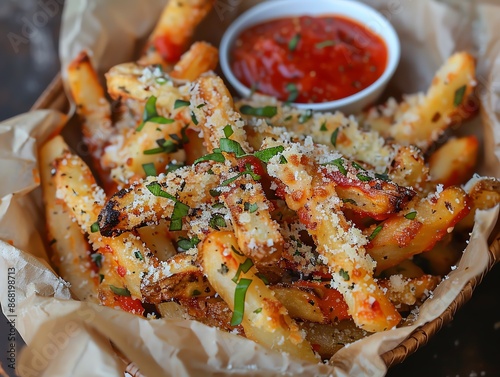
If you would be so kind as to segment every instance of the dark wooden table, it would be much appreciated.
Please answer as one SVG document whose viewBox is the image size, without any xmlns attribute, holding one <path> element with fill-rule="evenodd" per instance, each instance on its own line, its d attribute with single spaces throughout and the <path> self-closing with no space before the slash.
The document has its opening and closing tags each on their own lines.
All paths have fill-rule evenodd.
<svg viewBox="0 0 500 377">
<path fill-rule="evenodd" d="M 464 377 L 500 376 L 500 267 L 496 266 L 486 277 L 482 283 L 476 290 L 471 300 L 460 309 L 452 323 L 446 326 L 423 347 L 400 364 L 391 368 L 387 375 L 389 377 L 403 376 L 408 377 L 421 376 Z M 22 0 L 0 0 L 0 121 L 28 110 L 59 69 L 57 54 L 58 37 L 61 13 L 61 8 L 50 12 L 39 5 L 50 1 Z M 6 367 L 7 343 L 7 325 L 2 316 L 0 323 L 0 360 L 9 376 L 15 376 L 14 372 Z M 23 345 L 22 339 L 18 339 L 18 351 Z M 30 23 L 35 26 L 31 32 L 27 28 Z"/>
</svg>

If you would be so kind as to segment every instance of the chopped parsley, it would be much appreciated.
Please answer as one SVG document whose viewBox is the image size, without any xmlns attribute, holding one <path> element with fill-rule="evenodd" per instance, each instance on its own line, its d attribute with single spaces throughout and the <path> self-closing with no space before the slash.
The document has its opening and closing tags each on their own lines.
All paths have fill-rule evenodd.
<svg viewBox="0 0 500 377">
<path fill-rule="evenodd" d="M 250 212 L 248 213 L 252 213 L 258 210 L 258 205 L 257 203 L 253 203 L 245 202 L 244 205 L 244 210 Z"/>
<path fill-rule="evenodd" d="M 220 230 L 220 227 L 226 227 L 227 225 L 223 216 L 223 215 L 216 213 L 217 214 L 213 214 L 209 221 L 209 226 L 214 229 L 218 231 Z"/>
<path fill-rule="evenodd" d="M 90 229 L 92 233 L 95 233 L 99 231 L 99 225 L 97 221 L 95 222 L 91 225 Z"/>
<path fill-rule="evenodd" d="M 250 279 L 243 278 L 238 281 L 235 291 L 234 298 L 234 308 L 232 317 L 230 323 L 231 326 L 235 326 L 240 325 L 243 319 L 244 312 L 245 298 L 248 288 L 253 281 Z"/>
<path fill-rule="evenodd" d="M 337 139 L 339 131 L 339 128 L 337 128 L 332 132 L 330 142 L 331 140 L 331 144 L 335 147 L 337 146 Z"/>
<path fill-rule="evenodd" d="M 136 250 L 138 251 L 134 251 L 134 254 L 135 258 L 139 259 L 140 261 L 144 261 L 142 260 L 144 259 L 140 251 Z"/>
<path fill-rule="evenodd" d="M 286 102 L 290 103 L 295 101 L 298 97 L 299 96 L 299 92 L 296 85 L 293 83 L 288 83 L 286 86 L 286 90 L 289 94 L 289 95 Z"/>
<path fill-rule="evenodd" d="M 417 212 L 415 211 L 411 211 L 413 212 L 410 212 L 404 216 L 406 219 L 413 220 L 416 218 L 417 214 Z"/>
<path fill-rule="evenodd" d="M 350 276 L 349 276 L 348 272 L 341 268 L 339 272 L 339 274 L 345 281 L 349 281 L 350 280 Z"/>
<path fill-rule="evenodd" d="M 276 106 L 254 107 L 253 107 L 249 105 L 244 105 L 240 107 L 240 112 L 245 115 L 257 116 L 264 117 L 274 117 L 277 113 L 277 108 Z"/>
<path fill-rule="evenodd" d="M 98 253 L 94 253 L 90 255 L 92 262 L 99 268 L 101 268 L 102 264 L 102 254 Z"/>
<path fill-rule="evenodd" d="M 185 100 L 179 99 L 177 99 L 174 104 L 174 109 L 177 109 L 183 107 L 190 106 L 190 102 Z"/>
<path fill-rule="evenodd" d="M 200 241 L 198 237 L 196 236 L 195 236 L 192 238 L 180 237 L 180 238 L 177 242 L 178 247 L 185 251 L 186 251 L 197 246 L 197 245 Z"/>
<path fill-rule="evenodd" d="M 344 167 L 343 162 L 344 162 L 342 158 L 338 158 L 330 162 L 321 165 L 332 165 L 336 166 L 339 171 L 344 175 L 346 176 L 347 174 L 347 169 Z"/>
<path fill-rule="evenodd" d="M 301 35 L 297 33 L 291 38 L 288 44 L 288 48 L 291 52 L 295 51 L 300 40 L 301 36 Z"/>
<path fill-rule="evenodd" d="M 374 239 L 383 228 L 383 225 L 378 225 L 369 236 L 368 238 L 371 242 Z"/>
<path fill-rule="evenodd" d="M 113 285 L 108 286 L 110 287 L 111 291 L 117 295 L 121 296 L 130 297 L 131 295 L 130 291 L 126 288 L 121 288 Z"/>
<path fill-rule="evenodd" d="M 465 92 L 466 92 L 466 85 L 463 85 L 455 91 L 454 98 L 454 106 L 457 107 L 462 104 Z"/>
<path fill-rule="evenodd" d="M 258 151 L 254 152 L 254 156 L 258 158 L 260 160 L 266 163 L 273 157 L 280 153 L 284 151 L 284 147 L 282 146 L 275 146 L 277 147 L 272 147 L 268 148 Z"/>
<path fill-rule="evenodd" d="M 239 279 L 241 272 L 246 273 L 248 272 L 253 265 L 253 261 L 249 258 L 247 258 L 244 262 L 240 264 L 237 270 L 235 275 L 232 279 L 232 281 L 236 283 Z"/>
<path fill-rule="evenodd" d="M 145 163 L 147 164 L 142 164 L 143 169 L 147 177 L 148 176 L 156 176 L 157 174 L 157 172 L 154 163 Z"/>
<path fill-rule="evenodd" d="M 137 132 L 141 131 L 144 126 L 146 122 L 150 122 L 162 124 L 169 124 L 174 122 L 176 120 L 167 118 L 160 116 L 157 112 L 156 105 L 157 97 L 151 95 L 148 99 L 145 105 L 143 116 L 143 120 L 136 130 Z"/>
<path fill-rule="evenodd" d="M 300 124 L 301 124 L 305 123 L 311 119 L 313 115 L 313 111 L 310 109 L 306 110 L 305 112 L 300 115 L 298 120 Z"/>
</svg>

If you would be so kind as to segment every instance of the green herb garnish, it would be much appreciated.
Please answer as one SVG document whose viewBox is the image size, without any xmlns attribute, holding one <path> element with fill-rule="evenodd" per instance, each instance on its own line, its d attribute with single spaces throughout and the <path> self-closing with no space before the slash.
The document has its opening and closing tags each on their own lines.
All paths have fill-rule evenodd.
<svg viewBox="0 0 500 377">
<path fill-rule="evenodd" d="M 157 172 L 154 163 L 148 163 L 146 164 L 142 164 L 143 169 L 147 177 L 148 176 L 156 176 L 157 174 Z"/>
<path fill-rule="evenodd" d="M 95 233 L 99 231 L 99 225 L 97 221 L 95 222 L 91 225 L 90 229 L 92 233 Z"/>
<path fill-rule="evenodd" d="M 120 288 L 113 285 L 111 285 L 109 286 L 112 292 L 120 296 L 123 296 L 130 297 L 131 295 L 130 291 L 126 288 Z"/>
<path fill-rule="evenodd" d="M 183 107 L 190 106 L 190 102 L 185 100 L 179 99 L 177 99 L 174 104 L 174 109 L 177 109 Z"/>
<path fill-rule="evenodd" d="M 380 226 L 377 226 L 369 236 L 368 238 L 371 242 L 374 239 L 383 228 L 383 225 L 378 225 Z"/>
<path fill-rule="evenodd" d="M 466 85 L 463 85 L 463 86 L 459 88 L 455 91 L 454 100 L 454 106 L 457 107 L 462 104 L 463 99 L 466 89 Z"/>
<path fill-rule="evenodd" d="M 291 52 L 295 51 L 300 40 L 301 36 L 301 35 L 297 33 L 291 38 L 288 44 L 288 48 Z"/>
<path fill-rule="evenodd" d="M 350 276 L 349 276 L 348 272 L 341 268 L 339 272 L 339 274 L 345 281 L 349 281 L 350 280 Z"/>
<path fill-rule="evenodd" d="M 346 176 L 347 174 L 347 169 L 344 167 L 343 162 L 344 162 L 342 158 L 339 158 L 329 162 L 321 165 L 332 165 L 336 166 L 339 171 L 344 175 Z"/>
<path fill-rule="evenodd" d="M 286 102 L 290 103 L 295 101 L 298 97 L 299 96 L 299 92 L 295 84 L 293 83 L 288 83 L 286 86 L 286 90 L 289 94 L 289 95 Z"/>
<path fill-rule="evenodd" d="M 282 146 L 275 146 L 277 147 L 272 147 L 261 150 L 254 153 L 254 156 L 266 163 L 273 157 L 280 153 L 284 151 L 284 147 Z"/>
<path fill-rule="evenodd" d="M 232 281 L 236 283 L 238 280 L 240 276 L 241 272 L 246 273 L 250 270 L 249 269 L 253 266 L 253 261 L 249 258 L 247 258 L 244 262 L 240 264 L 237 270 L 235 275 L 232 279 Z"/>
<path fill-rule="evenodd" d="M 227 225 L 223 216 L 224 215 L 218 214 L 217 213 L 213 215 L 209 221 L 209 226 L 214 229 L 218 231 L 220 230 L 220 227 L 226 227 Z"/>
<path fill-rule="evenodd" d="M 200 241 L 197 236 L 192 237 L 194 238 L 190 238 L 180 237 L 180 238 L 177 242 L 178 247 L 186 251 L 192 248 L 196 247 L 196 246 Z"/>
<path fill-rule="evenodd" d="M 264 117 L 272 117 L 276 115 L 277 113 L 277 108 L 276 106 L 254 107 L 253 107 L 249 105 L 244 105 L 240 107 L 240 112 L 245 115 L 257 116 Z"/>
<path fill-rule="evenodd" d="M 231 326 L 236 326 L 241 324 L 243 318 L 246 292 L 252 281 L 251 279 L 242 278 L 237 284 L 235 291 L 234 298 L 234 308 L 232 317 L 230 323 Z"/>
<path fill-rule="evenodd" d="M 413 220 L 416 218 L 417 214 L 417 212 L 415 211 L 411 211 L 413 212 L 410 212 L 404 216 L 406 219 Z"/>
<path fill-rule="evenodd" d="M 331 136 L 331 140 L 330 138 L 331 144 L 335 147 L 336 147 L 337 139 L 339 131 L 339 128 L 337 128 L 332 132 Z"/>
</svg>

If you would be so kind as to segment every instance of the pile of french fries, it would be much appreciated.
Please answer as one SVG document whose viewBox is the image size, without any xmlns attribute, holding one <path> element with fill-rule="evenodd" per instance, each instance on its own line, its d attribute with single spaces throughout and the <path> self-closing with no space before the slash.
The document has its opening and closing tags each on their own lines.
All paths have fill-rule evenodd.
<svg viewBox="0 0 500 377">
<path fill-rule="evenodd" d="M 435 76 L 426 94 L 414 94 L 397 103 L 394 99 L 360 114 L 318 113 L 300 110 L 259 93 L 235 102 L 222 79 L 213 73 L 218 63 L 216 48 L 204 42 L 191 42 L 193 31 L 213 6 L 210 0 L 181 0 L 168 2 L 138 61 L 117 65 L 106 72 L 106 89 L 101 85 L 88 55 L 83 51 L 68 68 L 68 81 L 89 154 L 78 156 L 58 134 L 43 145 L 40 152 L 43 193 L 52 257 L 60 275 L 70 283 L 75 299 L 90 301 L 149 318 L 189 318 L 248 338 L 265 346 L 313 362 L 328 359 L 344 345 L 371 334 L 406 324 L 408 315 L 423 302 L 458 260 L 478 209 L 488 209 L 500 202 L 500 183 L 497 179 L 473 176 L 478 154 L 478 140 L 473 136 L 454 138 L 449 128 L 474 115 L 467 105 L 475 86 L 475 61 L 465 51 L 452 55 Z"/>
</svg>

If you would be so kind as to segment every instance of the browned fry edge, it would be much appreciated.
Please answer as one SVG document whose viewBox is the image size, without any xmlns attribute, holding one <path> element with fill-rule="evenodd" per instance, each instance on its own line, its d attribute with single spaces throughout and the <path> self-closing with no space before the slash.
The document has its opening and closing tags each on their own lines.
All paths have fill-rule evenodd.
<svg viewBox="0 0 500 377">
<path fill-rule="evenodd" d="M 404 361 L 407 357 L 415 352 L 421 347 L 427 344 L 430 339 L 444 326 L 452 320 L 456 312 L 471 298 L 475 288 L 479 285 L 484 277 L 496 263 L 500 261 L 500 232 L 498 232 L 490 246 L 489 250 L 492 255 L 491 261 L 486 270 L 480 275 L 470 280 L 464 287 L 460 293 L 445 311 L 438 317 L 432 321 L 425 324 L 414 330 L 406 339 L 393 349 L 382 354 L 381 357 L 388 368 Z M 69 103 L 64 91 L 61 75 L 58 74 L 41 95 L 34 104 L 30 110 L 51 109 L 63 111 L 68 108 Z M 141 373 L 137 366 L 117 350 L 127 372 L 133 377 L 144 377 Z"/>
</svg>

